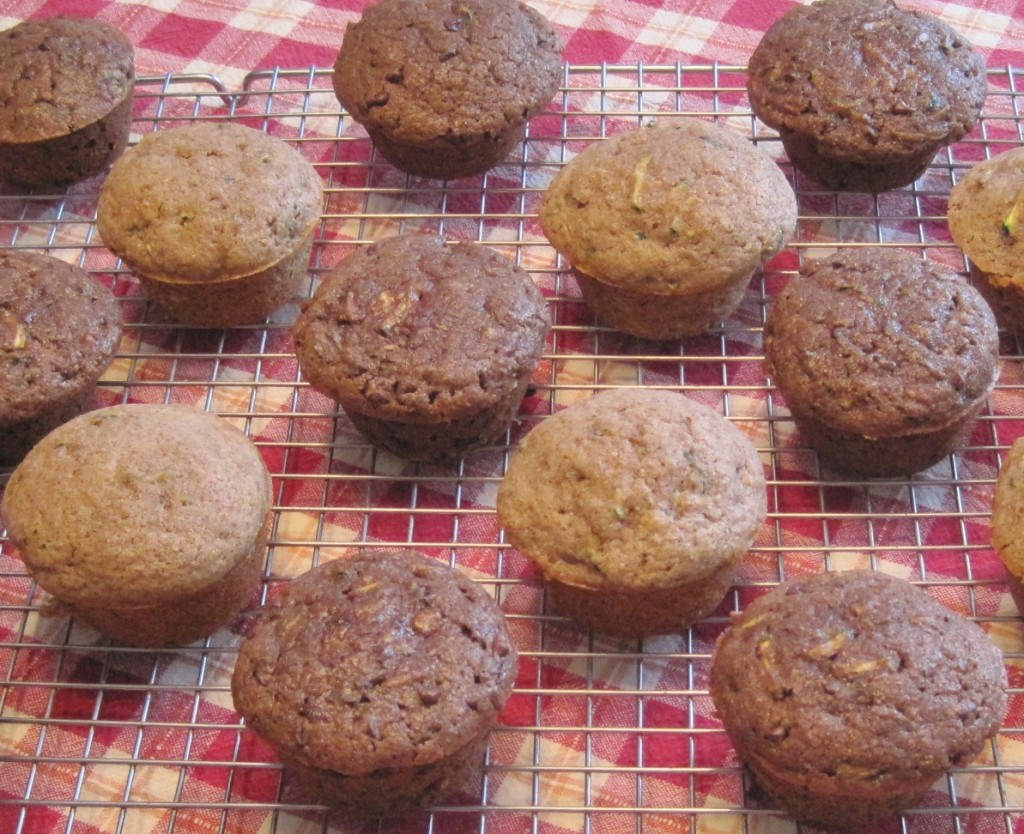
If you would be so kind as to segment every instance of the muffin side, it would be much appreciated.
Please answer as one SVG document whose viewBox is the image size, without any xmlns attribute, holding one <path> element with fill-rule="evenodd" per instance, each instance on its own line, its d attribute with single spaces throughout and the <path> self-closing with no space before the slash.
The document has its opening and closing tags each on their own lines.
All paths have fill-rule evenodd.
<svg viewBox="0 0 1024 834">
<path fill-rule="evenodd" d="M 824 461 L 841 470 L 868 476 L 906 475 L 939 462 L 961 443 L 994 387 L 998 368 L 998 330 L 990 307 L 968 282 L 944 267 L 899 250 L 847 249 L 827 258 L 807 262 L 770 308 L 765 325 L 765 369 L 783 395 L 802 436 Z"/>
<path fill-rule="evenodd" d="M 532 429 L 513 456 L 498 491 L 497 512 L 509 542 L 539 566 L 553 599 L 562 611 L 588 627 L 612 633 L 635 634 L 680 631 L 718 606 L 767 513 L 763 468 L 752 443 L 730 421 L 679 393 L 639 388 L 609 389 L 555 414 Z"/>
<path fill-rule="evenodd" d="M 991 544 L 999 555 L 1009 575 L 1009 589 L 1019 612 L 1024 612 L 1024 544 L 1021 533 L 1024 528 L 1024 438 L 1017 438 L 1009 449 L 998 474 L 992 500 L 990 528 Z"/>
<path fill-rule="evenodd" d="M 377 444 L 401 456 L 421 460 L 451 458 L 497 439 L 515 416 L 542 351 L 550 324 L 546 301 L 528 274 L 507 258 L 488 247 L 468 241 L 449 245 L 439 236 L 412 234 L 385 239 L 354 251 L 330 272 L 299 316 L 293 329 L 296 353 L 303 375 L 314 387 L 337 401 L 359 430 Z"/>
<path fill-rule="evenodd" d="M 261 613 L 241 646 L 231 683 L 235 706 L 250 729 L 265 738 L 312 797 L 361 817 L 407 813 L 434 804 L 461 788 L 483 764 L 483 750 L 514 683 L 519 662 L 500 608 L 481 586 L 446 565 L 411 551 L 367 551 L 319 565 L 294 580 Z"/>
<path fill-rule="evenodd" d="M 67 610 L 122 643 L 150 647 L 186 644 L 230 622 L 254 594 L 262 568 L 271 510 L 271 480 L 259 451 L 244 434 L 216 415 L 179 405 L 121 405 L 89 412 L 61 426 L 43 438 L 14 470 L 0 505 L 11 538 L 32 577 Z"/>
<path fill-rule="evenodd" d="M 539 220 L 547 238 L 577 271 L 584 296 L 605 323 L 638 337 L 661 339 L 695 335 L 730 314 L 736 308 L 754 271 L 786 245 L 796 228 L 796 198 L 782 171 L 769 156 L 742 137 L 715 124 L 690 117 L 656 122 L 597 141 L 573 158 L 552 180 L 539 207 Z"/>
<path fill-rule="evenodd" d="M 341 105 L 367 130 L 375 147 L 397 168 L 420 177 L 451 179 L 482 173 L 502 161 L 523 137 L 525 125 L 554 96 L 561 78 L 561 42 L 555 30 L 540 13 L 523 3 L 497 0 L 466 0 L 455 5 L 446 0 L 378 0 L 365 8 L 360 19 L 347 25 L 333 72 L 333 86 Z"/>
<path fill-rule="evenodd" d="M 109 366 L 121 341 L 122 323 L 119 305 L 112 293 L 83 270 L 52 256 L 12 250 L 0 252 L 0 465 L 14 465 L 50 430 L 87 409 L 97 381 Z"/>
<path fill-rule="evenodd" d="M 985 64 L 966 39 L 938 18 L 920 11 L 903 10 L 890 0 L 819 0 L 809 5 L 793 7 L 769 28 L 749 58 L 748 94 L 755 113 L 765 124 L 778 130 L 792 163 L 829 189 L 879 192 L 907 185 L 919 177 L 941 147 L 961 139 L 970 131 L 981 112 L 987 89 Z"/>
<path fill-rule="evenodd" d="M 967 256 L 971 264 L 972 280 L 989 301 L 1001 324 L 1015 331 L 1024 331 L 1024 270 L 1021 266 L 1021 248 L 1024 243 L 1024 148 L 1015 148 L 973 165 L 953 187 L 949 196 L 947 213 L 950 232 L 954 241 Z"/>
<path fill-rule="evenodd" d="M 1006 676 L 1001 653 L 980 627 L 950 610 L 909 583 L 871 570 L 821 574 L 784 584 L 756 600 L 733 619 L 714 647 L 709 688 L 716 710 L 738 754 L 775 805 L 800 822 L 835 829 L 875 830 L 886 818 L 918 803 L 937 779 L 950 768 L 968 765 L 999 730 L 1007 706 Z"/>
<path fill-rule="evenodd" d="M 33 188 L 67 184 L 96 174 L 123 152 L 128 143 L 134 96 L 134 49 L 124 34 L 97 19 L 55 18 L 24 21 L 0 33 L 0 177 L 23 187 Z"/>
<path fill-rule="evenodd" d="M 100 191 L 96 226 L 105 244 L 134 270 L 147 293 L 177 321 L 198 326 L 230 326 L 259 321 L 294 297 L 307 272 L 314 230 L 320 218 L 324 184 L 311 163 L 284 141 L 256 130 L 228 122 L 202 122 L 147 134 L 115 162 Z"/>
</svg>

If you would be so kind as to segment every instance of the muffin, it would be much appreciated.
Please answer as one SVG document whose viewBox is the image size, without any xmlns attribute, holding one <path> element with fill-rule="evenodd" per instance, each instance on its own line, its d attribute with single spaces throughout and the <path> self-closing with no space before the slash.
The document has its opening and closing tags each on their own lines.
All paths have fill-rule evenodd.
<svg viewBox="0 0 1024 834">
<path fill-rule="evenodd" d="M 97 212 L 98 231 L 104 243 L 138 275 L 141 285 L 152 301 L 172 318 L 186 325 L 221 327 L 257 323 L 295 297 L 307 276 L 313 237 L 323 201 L 323 184 L 314 167 L 284 141 L 236 123 L 202 122 L 148 134 L 114 163 L 101 189 Z"/>
<path fill-rule="evenodd" d="M 123 34 L 98 19 L 54 18 L 24 21 L 0 33 L 0 178 L 21 186 L 38 188 L 65 184 L 98 174 L 125 149 L 129 138 L 133 106 L 134 52 L 131 44 Z"/>
<path fill-rule="evenodd" d="M 679 632 L 720 605 L 767 512 L 763 468 L 751 441 L 727 419 L 679 393 L 634 387 L 608 390 L 563 410 L 534 427 L 513 456 L 497 494 L 497 513 L 509 543 L 538 565 L 554 608 L 590 629 L 624 635 Z"/>
<path fill-rule="evenodd" d="M 39 442 L 13 471 L 0 506 L 9 536 L 39 586 L 50 593 L 62 609 L 120 643 L 150 648 L 188 644 L 231 622 L 257 591 L 271 518 L 271 481 L 259 451 L 242 432 L 214 415 L 183 405 L 120 405 L 86 413 L 58 427 Z"/>
<path fill-rule="evenodd" d="M 1024 451 L 1024 438 L 1018 438 L 1012 445 L 1003 462 L 997 478 L 992 501 L 991 530 L 991 543 L 1003 561 L 1009 576 L 1009 590 L 1020 612 L 1024 612 L 1024 544 L 1021 533 L 1024 528 Z"/>
<path fill-rule="evenodd" d="M 768 311 L 764 339 L 766 370 L 781 393 L 805 442 L 817 451 L 822 463 L 844 472 L 871 477 L 905 475 L 923 470 L 942 460 L 963 442 L 994 386 L 998 369 L 998 331 L 992 311 L 980 294 L 965 279 L 950 270 L 905 251 L 874 248 L 838 250 L 833 256 L 806 262 Z"/>
<path fill-rule="evenodd" d="M 295 350 L 302 373 L 311 386 L 337 401 L 357 429 L 378 446 L 410 460 L 448 460 L 501 437 L 517 413 L 532 373 L 541 356 L 549 326 L 546 301 L 528 274 L 508 259 L 487 247 L 470 241 L 449 245 L 439 236 L 412 234 L 385 239 L 354 251 L 328 274 L 299 316 L 293 328 Z"/>
<path fill-rule="evenodd" d="M 320 565 L 292 581 L 265 609 L 242 643 L 230 686 L 236 707 L 248 726 L 272 746 L 310 798 L 362 817 L 403 814 L 434 804 L 462 788 L 481 771 L 488 737 L 511 691 L 517 671 L 517 658 L 501 609 L 482 587 L 452 568 L 414 552 L 368 551 Z"/>
<path fill-rule="evenodd" d="M 948 219 L 951 235 L 970 260 L 972 280 L 990 303 L 999 322 L 1006 327 L 1017 332 L 1024 332 L 1024 268 L 1021 254 L 1024 250 L 1024 148 L 1015 148 L 976 164 L 955 184 L 949 196 Z"/>
<path fill-rule="evenodd" d="M 111 292 L 82 269 L 50 256 L 9 249 L 0 252 L 0 467 L 17 464 L 37 440 L 58 425 L 88 409 L 97 381 L 109 366 L 121 341 L 122 321 L 118 303 Z"/>
<path fill-rule="evenodd" d="M 753 52 L 748 67 L 748 95 L 754 112 L 767 126 L 777 129 L 791 162 L 803 172 L 829 189 L 876 193 L 904 186 L 919 178 L 940 149 L 968 134 L 981 112 L 987 88 L 985 63 L 968 41 L 941 20 L 922 11 L 903 10 L 889 0 L 819 0 L 809 5 L 793 7 L 770 27 Z"/>
<path fill-rule="evenodd" d="M 950 610 L 908 582 L 870 570 L 817 575 L 787 583 L 758 598 L 734 619 L 715 645 L 710 674 L 710 691 L 715 709 L 738 754 L 772 802 L 799 822 L 828 829 L 876 831 L 886 818 L 919 803 L 935 781 L 952 768 L 967 766 L 997 733 L 1008 703 L 1002 654 L 980 627 Z"/>
<path fill-rule="evenodd" d="M 769 157 L 745 139 L 713 123 L 691 118 L 674 118 L 598 140 L 571 160 L 557 175 L 545 193 L 539 211 L 540 223 L 550 242 L 574 267 L 584 299 L 603 324 L 632 335 L 649 339 L 674 339 L 698 334 L 730 315 L 740 303 L 754 271 L 786 245 L 794 231 L 797 217 L 796 197 L 781 170 Z"/>
<path fill-rule="evenodd" d="M 377 150 L 398 169 L 423 178 L 452 179 L 479 174 L 502 162 L 523 138 L 527 122 L 551 100 L 561 80 L 561 41 L 550 24 L 531 7 L 513 0 L 378 0 L 365 8 L 359 20 L 348 24 L 333 72 L 333 86 L 338 99 L 354 120 L 364 126 Z"/>
</svg>

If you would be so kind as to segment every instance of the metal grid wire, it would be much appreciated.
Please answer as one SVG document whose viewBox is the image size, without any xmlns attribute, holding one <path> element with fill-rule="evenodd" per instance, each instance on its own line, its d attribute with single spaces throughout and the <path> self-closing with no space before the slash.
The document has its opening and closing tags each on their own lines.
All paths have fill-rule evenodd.
<svg viewBox="0 0 1024 834">
<path fill-rule="evenodd" d="M 222 630 L 199 644 L 162 653 L 123 648 L 60 616 L 47 616 L 45 601 L 2 535 L 0 544 L 0 831 L 35 832 L 595 832 L 794 832 L 798 830 L 754 796 L 712 712 L 706 686 L 711 647 L 733 611 L 785 577 L 864 565 L 902 575 L 982 625 L 1006 653 L 1012 702 L 1005 729 L 972 767 L 955 770 L 930 793 L 924 806 L 893 822 L 892 832 L 1012 832 L 1024 829 L 1024 713 L 1021 702 L 1022 628 L 986 534 L 992 488 L 1004 451 L 1023 430 L 1021 344 L 1003 333 L 1000 383 L 966 448 L 915 478 L 865 483 L 821 471 L 761 369 L 761 331 L 767 302 L 804 260 L 838 245 L 907 246 L 963 272 L 967 265 L 948 237 L 944 214 L 949 187 L 972 163 L 1022 141 L 1018 69 L 990 70 L 991 91 L 982 122 L 969 139 L 943 152 L 915 187 L 877 196 L 827 193 L 795 173 L 782 157 L 779 142 L 749 112 L 742 66 L 566 66 L 560 97 L 533 121 L 517 156 L 481 177 L 445 183 L 407 178 L 375 155 L 363 131 L 338 110 L 327 70 L 253 72 L 240 91 L 225 90 L 215 77 L 182 75 L 139 79 L 134 130 L 137 135 L 196 120 L 230 119 L 279 135 L 312 160 L 328 184 L 307 296 L 325 272 L 354 247 L 397 232 L 420 230 L 486 242 L 526 267 L 550 299 L 554 328 L 521 417 L 503 442 L 468 456 L 456 465 L 414 465 L 375 451 L 332 405 L 301 382 L 288 331 L 301 298 L 263 325 L 226 331 L 182 329 L 150 310 L 130 273 L 102 246 L 94 227 L 97 179 L 55 195 L 0 191 L 0 245 L 51 253 L 82 266 L 108 283 L 120 298 L 127 327 L 119 354 L 101 384 L 96 402 L 186 402 L 215 412 L 243 427 L 262 450 L 275 478 L 275 516 L 263 592 L 317 563 L 364 547 L 411 546 L 469 573 L 497 596 L 509 618 L 523 664 L 515 692 L 492 739 L 484 779 L 448 805 L 414 817 L 357 826 L 303 800 L 266 746 L 240 725 L 227 689 L 240 630 Z M 636 384 L 680 389 L 731 418 L 754 440 L 767 464 L 770 514 L 732 591 L 715 615 L 681 634 L 627 641 L 584 632 L 548 610 L 537 575 L 519 554 L 505 546 L 493 512 L 494 493 L 516 443 L 539 419 L 603 387 Z M 592 141 L 647 120 L 682 115 L 711 118 L 754 139 L 780 162 L 798 193 L 801 222 L 792 246 L 755 277 L 740 309 L 717 330 L 681 343 L 646 343 L 600 328 L 583 306 L 571 271 L 547 245 L 535 220 L 537 200 L 560 165 Z"/>
</svg>

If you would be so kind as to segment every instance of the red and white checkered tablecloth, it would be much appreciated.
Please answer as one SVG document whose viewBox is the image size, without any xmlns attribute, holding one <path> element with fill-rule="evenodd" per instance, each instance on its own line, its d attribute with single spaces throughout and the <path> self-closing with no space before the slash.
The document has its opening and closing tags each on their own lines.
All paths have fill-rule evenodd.
<svg viewBox="0 0 1024 834">
<path fill-rule="evenodd" d="M 936 785 L 924 804 L 882 834 L 1005 834 L 1024 831 L 1024 633 L 987 534 L 992 487 L 1003 451 L 1024 429 L 1024 358 L 1018 338 L 1003 333 L 1003 376 L 965 452 L 907 482 L 863 484 L 820 472 L 762 371 L 760 332 L 766 302 L 808 253 L 841 242 L 910 246 L 964 269 L 943 223 L 948 186 L 972 161 L 1022 141 L 1018 67 L 1024 68 L 1024 0 L 905 0 L 903 5 L 939 15 L 972 41 L 995 73 L 985 125 L 947 154 L 917 187 L 878 197 L 824 194 L 795 173 L 745 105 L 743 66 L 765 29 L 794 3 L 783 0 L 529 0 L 556 25 L 565 40 L 566 88 L 533 128 L 522 163 L 492 172 L 484 182 L 445 187 L 407 179 L 376 159 L 360 128 L 338 113 L 327 74 L 349 21 L 357 18 L 366 0 L 151 0 L 0 0 L 0 29 L 28 18 L 64 14 L 100 18 L 124 31 L 135 45 L 137 75 L 169 79 L 139 90 L 137 133 L 196 116 L 240 118 L 294 141 L 328 179 L 329 194 L 315 252 L 314 278 L 339 259 L 351 244 L 414 227 L 481 239 L 519 259 L 548 294 L 555 312 L 555 332 L 507 445 L 465 459 L 456 469 L 411 465 L 371 450 L 329 402 L 302 384 L 293 360 L 286 318 L 236 332 L 187 331 L 153 317 L 132 279 L 94 235 L 95 182 L 49 199 L 0 193 L 0 245 L 45 249 L 75 260 L 110 283 L 121 298 L 128 326 L 121 352 L 101 386 L 98 402 L 183 400 L 233 419 L 257 441 L 274 476 L 276 517 L 267 566 L 267 592 L 320 559 L 342 557 L 349 547 L 410 544 L 465 571 L 494 591 L 508 615 L 523 660 L 515 692 L 492 739 L 485 781 L 431 814 L 359 826 L 305 802 L 264 743 L 241 726 L 226 685 L 246 619 L 194 647 L 159 653 L 126 650 L 59 616 L 43 616 L 43 601 L 5 538 L 0 539 L 0 834 L 175 834 L 275 832 L 634 834 L 788 834 L 798 831 L 751 792 L 705 693 L 711 647 L 731 611 L 785 576 L 868 565 L 916 581 L 955 610 L 979 621 L 1006 653 L 1012 703 L 1004 730 L 977 762 Z M 687 633 L 628 642 L 586 633 L 547 610 L 535 569 L 503 541 L 493 510 L 495 488 L 516 442 L 539 419 L 601 386 L 638 384 L 674 387 L 724 412 L 752 437 L 765 459 L 771 514 L 722 609 Z M 545 244 L 534 217 L 538 196 L 561 161 L 597 136 L 648 115 L 673 111 L 720 115 L 723 123 L 761 138 L 798 188 L 802 226 L 791 247 L 768 265 L 728 327 L 682 344 L 646 345 L 594 326 L 568 270 Z M 224 90 L 202 86 L 207 74 L 220 79 Z"/>
</svg>

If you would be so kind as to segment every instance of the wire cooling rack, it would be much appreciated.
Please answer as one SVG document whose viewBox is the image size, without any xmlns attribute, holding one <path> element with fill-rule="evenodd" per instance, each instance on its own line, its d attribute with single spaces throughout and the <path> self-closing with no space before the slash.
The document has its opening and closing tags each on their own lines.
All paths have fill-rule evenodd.
<svg viewBox="0 0 1024 834">
<path fill-rule="evenodd" d="M 257 72 L 237 92 L 204 75 L 139 79 L 134 136 L 197 120 L 232 119 L 289 140 L 319 168 L 329 195 L 317 234 L 307 296 L 330 267 L 355 247 L 398 232 L 419 230 L 488 243 L 525 267 L 548 296 L 555 326 L 518 422 L 499 443 L 446 466 L 409 464 L 367 445 L 332 404 L 301 382 L 288 332 L 302 298 L 259 326 L 226 330 L 184 330 L 150 310 L 130 273 L 102 246 L 93 226 L 98 179 L 54 195 L 0 191 L 0 245 L 51 253 L 94 272 L 119 295 L 127 327 L 119 354 L 101 383 L 96 402 L 188 402 L 239 424 L 259 445 L 274 475 L 275 515 L 263 591 L 323 561 L 367 547 L 413 547 L 466 571 L 495 594 L 507 614 L 523 661 L 515 692 L 491 741 L 484 778 L 446 805 L 418 816 L 358 826 L 304 801 L 267 747 L 240 724 L 228 687 L 240 629 L 222 630 L 200 644 L 159 653 L 118 647 L 73 621 L 52 615 L 4 536 L 0 540 L 0 832 L 385 832 L 419 834 L 506 832 L 785 834 L 798 830 L 754 795 L 713 713 L 706 689 L 710 652 L 731 611 L 782 579 L 814 572 L 866 566 L 904 576 L 984 627 L 1006 654 L 1012 697 L 1005 729 L 972 766 L 954 771 L 886 832 L 980 833 L 1024 831 L 1024 730 L 1022 626 L 986 532 L 994 480 L 1005 449 L 1024 431 L 1021 344 L 1003 333 L 1000 382 L 965 449 L 914 478 L 858 483 L 819 468 L 762 371 L 761 334 L 767 302 L 803 261 L 838 245 L 909 247 L 964 272 L 967 265 L 948 237 L 945 215 L 947 191 L 972 163 L 1022 142 L 1020 69 L 994 69 L 984 117 L 970 138 L 943 152 L 915 186 L 875 197 L 825 192 L 790 169 L 776 139 L 749 112 L 742 66 L 566 66 L 562 89 L 513 157 L 484 176 L 446 183 L 407 178 L 375 155 L 363 131 L 339 111 L 325 70 Z M 621 384 L 681 389 L 732 419 L 757 445 L 767 466 L 770 513 L 731 593 L 715 614 L 683 634 L 628 641 L 585 632 L 548 610 L 536 573 L 518 553 L 505 546 L 493 509 L 496 488 L 519 438 L 545 416 L 602 388 Z M 649 344 L 597 327 L 582 302 L 571 271 L 546 243 L 534 218 L 538 199 L 558 167 L 590 142 L 649 118 L 709 117 L 754 139 L 779 161 L 798 193 L 801 220 L 793 244 L 754 278 L 741 308 L 718 329 L 682 343 Z"/>
</svg>

